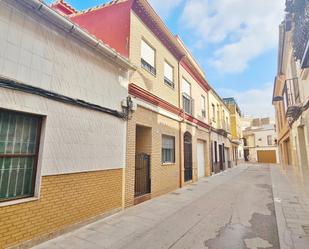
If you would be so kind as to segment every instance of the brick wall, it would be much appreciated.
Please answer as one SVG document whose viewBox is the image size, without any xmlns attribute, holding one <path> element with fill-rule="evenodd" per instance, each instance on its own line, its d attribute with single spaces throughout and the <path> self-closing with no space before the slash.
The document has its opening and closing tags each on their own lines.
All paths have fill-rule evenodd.
<svg viewBox="0 0 309 249">
<path fill-rule="evenodd" d="M 41 195 L 39 200 L 11 206 L 0 207 L 0 248 L 4 248 L 15 245 L 28 240 L 59 231 L 71 225 L 113 210 L 121 207 L 122 195 L 122 169 L 99 171 L 88 173 L 81 173 L 43 177 L 41 188 Z"/>
<path fill-rule="evenodd" d="M 178 106 L 178 89 L 179 85 L 178 80 L 178 62 L 174 56 L 170 52 L 136 15 L 134 12 L 131 12 L 131 20 L 130 43 L 130 61 L 138 67 L 138 70 L 132 73 L 130 77 L 130 83 L 133 83 L 152 93 L 175 106 Z M 142 68 L 141 67 L 141 43 L 142 39 L 148 42 L 155 50 L 155 60 L 156 74 L 155 76 L 150 73 Z M 169 86 L 164 83 L 164 61 L 167 61 L 174 69 L 174 81 L 175 87 L 173 88 Z"/>
<path fill-rule="evenodd" d="M 133 205 L 134 201 L 135 162 L 136 144 L 136 126 L 139 125 L 151 128 L 151 150 L 151 195 L 152 197 L 164 194 L 178 188 L 179 184 L 179 123 L 173 120 L 139 106 L 137 112 L 135 112 L 131 120 L 128 121 L 126 165 L 125 172 L 125 206 L 127 207 Z M 173 136 L 175 137 L 176 158 L 175 164 L 162 165 L 161 160 L 161 138 L 163 134 Z"/>
</svg>

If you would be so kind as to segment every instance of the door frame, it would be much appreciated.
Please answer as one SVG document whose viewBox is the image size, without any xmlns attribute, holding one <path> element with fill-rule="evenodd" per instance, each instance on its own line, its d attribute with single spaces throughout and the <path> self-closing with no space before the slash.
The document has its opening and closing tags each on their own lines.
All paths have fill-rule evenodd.
<svg viewBox="0 0 309 249">
<path fill-rule="evenodd" d="M 193 164 L 192 157 L 193 159 L 192 150 L 192 137 L 191 133 L 187 132 L 185 132 L 184 135 L 184 182 L 188 182 L 193 180 Z M 188 150 L 190 151 L 187 151 Z"/>
</svg>

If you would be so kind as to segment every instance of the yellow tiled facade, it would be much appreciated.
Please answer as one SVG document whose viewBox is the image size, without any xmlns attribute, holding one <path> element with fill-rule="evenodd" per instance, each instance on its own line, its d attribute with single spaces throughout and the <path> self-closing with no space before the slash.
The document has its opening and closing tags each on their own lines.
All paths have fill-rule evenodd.
<svg viewBox="0 0 309 249">
<path fill-rule="evenodd" d="M 135 158 L 136 154 L 143 152 L 151 156 L 150 170 L 151 169 L 150 175 L 151 179 L 151 198 L 174 190 L 180 187 L 179 168 L 180 161 L 179 153 L 175 152 L 175 163 L 166 165 L 161 163 L 161 147 L 162 135 L 167 135 L 175 137 L 175 149 L 179 148 L 179 123 L 176 121 L 142 107 L 138 107 L 131 120 L 128 121 L 127 144 L 126 164 L 125 175 L 125 208 L 134 204 L 135 168 Z"/>
<path fill-rule="evenodd" d="M 138 66 L 138 70 L 134 71 L 130 76 L 130 82 L 135 84 L 166 101 L 175 106 L 179 106 L 178 87 L 179 89 L 178 74 L 178 61 L 171 53 L 158 39 L 152 32 L 139 18 L 132 10 L 131 12 L 130 45 L 130 61 L 134 64 Z M 156 74 L 154 75 L 142 68 L 141 67 L 141 44 L 142 40 L 152 47 L 155 51 L 155 62 Z M 174 88 L 169 86 L 164 83 L 164 62 L 167 61 L 174 69 L 173 77 L 174 83 Z"/>
<path fill-rule="evenodd" d="M 0 207 L 0 248 L 5 248 L 10 246 L 17 245 L 28 240 L 44 236 L 48 237 L 65 229 L 69 226 L 117 209 L 121 208 L 122 200 L 121 192 L 122 186 L 122 169 L 110 170 L 71 174 L 50 176 L 44 176 L 42 179 L 40 199 L 16 205 Z"/>
<path fill-rule="evenodd" d="M 198 180 L 197 149 L 197 142 L 204 144 L 204 171 L 207 176 L 211 174 L 211 170 L 209 158 L 209 140 L 210 130 L 185 119 L 183 115 L 178 115 L 158 106 L 156 106 L 133 95 L 138 105 L 137 111 L 133 113 L 132 118 L 128 121 L 127 136 L 127 153 L 126 157 L 124 206 L 126 207 L 134 204 L 136 156 L 141 152 L 150 155 L 151 181 L 151 186 L 149 198 L 169 192 L 185 184 L 184 177 L 184 138 L 185 132 L 189 132 L 192 136 L 192 181 Z M 130 17 L 130 61 L 137 66 L 137 70 L 130 75 L 130 82 L 144 90 L 149 94 L 154 96 L 179 110 L 183 110 L 182 95 L 182 82 L 184 78 L 190 84 L 191 98 L 195 100 L 193 111 L 190 115 L 193 117 L 206 124 L 208 123 L 208 92 L 204 90 L 193 76 L 181 64 L 179 60 L 175 56 L 135 13 L 131 10 Z M 167 135 L 175 137 L 175 163 L 169 164 L 162 164 L 161 160 L 162 154 L 162 135 Z M 156 73 L 154 74 L 141 67 L 141 41 L 146 42 L 155 52 L 155 65 Z M 174 87 L 167 85 L 164 81 L 164 63 L 166 62 L 173 67 L 173 81 Z M 202 115 L 201 101 L 201 96 L 205 97 L 205 116 Z M 180 50 L 182 45 L 175 40 L 175 41 Z"/>
<path fill-rule="evenodd" d="M 181 186 L 183 186 L 189 183 L 191 183 L 191 181 L 190 181 L 186 183 L 184 180 L 184 136 L 186 132 L 189 132 L 192 136 L 192 171 L 193 169 L 192 176 L 192 181 L 194 182 L 198 180 L 198 174 L 197 151 L 197 146 L 198 142 L 202 142 L 204 143 L 205 157 L 205 166 L 204 164 L 205 172 L 205 176 L 210 176 L 211 174 L 211 170 L 209 150 L 210 150 L 209 146 L 210 142 L 209 137 L 209 131 L 203 128 L 195 126 L 188 122 L 184 122 L 182 123 L 181 124 L 181 135 L 180 140 L 181 138 L 180 151 L 178 152 L 181 156 Z"/>
</svg>

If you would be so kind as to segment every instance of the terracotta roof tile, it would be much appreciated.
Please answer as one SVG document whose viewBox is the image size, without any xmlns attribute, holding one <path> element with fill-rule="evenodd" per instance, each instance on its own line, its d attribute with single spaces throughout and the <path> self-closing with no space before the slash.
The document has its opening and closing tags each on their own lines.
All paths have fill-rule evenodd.
<svg viewBox="0 0 309 249">
<path fill-rule="evenodd" d="M 63 0 L 56 0 L 55 2 L 51 4 L 51 7 L 54 7 L 58 5 L 61 5 L 65 7 L 75 13 L 79 12 L 72 6 Z"/>
<path fill-rule="evenodd" d="M 129 1 L 130 0 L 114 0 L 103 4 L 92 7 L 78 12 L 71 15 L 70 16 L 72 17 L 87 13 L 101 9 L 113 5 Z"/>
</svg>

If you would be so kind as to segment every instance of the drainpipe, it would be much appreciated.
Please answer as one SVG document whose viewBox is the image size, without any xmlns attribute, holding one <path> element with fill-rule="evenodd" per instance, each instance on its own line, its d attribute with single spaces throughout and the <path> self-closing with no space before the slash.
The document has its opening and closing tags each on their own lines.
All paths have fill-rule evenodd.
<svg viewBox="0 0 309 249">
<path fill-rule="evenodd" d="M 213 159 L 212 146 L 211 135 L 212 131 L 212 127 L 210 124 L 209 135 L 209 160 L 208 160 L 210 164 L 209 167 L 210 165 L 210 176 L 212 175 L 213 171 Z M 208 120 L 209 124 L 211 123 L 210 112 L 210 104 L 209 95 L 209 91 L 207 92 L 208 106 Z"/>
<path fill-rule="evenodd" d="M 82 29 L 67 18 L 59 14 L 59 13 L 52 9 L 44 3 L 39 0 L 14 0 L 26 7 L 35 11 L 39 15 L 45 19 L 46 19 L 52 23 L 66 32 L 72 34 L 72 36 L 94 49 L 104 56 L 111 60 L 123 68 L 127 68 L 135 70 L 136 68 L 126 59 L 114 50 L 104 44 L 99 40 Z"/>
<path fill-rule="evenodd" d="M 181 128 L 183 123 L 185 119 L 185 115 L 183 111 L 180 116 L 181 118 L 180 122 L 179 123 L 179 177 L 180 175 L 179 182 L 179 187 L 181 188 L 183 187 L 183 183 L 182 181 L 183 177 L 182 168 L 183 163 L 183 159 L 182 154 L 183 156 L 182 149 L 182 143 L 183 145 L 182 136 L 182 130 Z M 182 98 L 181 91 L 181 76 L 180 74 L 181 62 L 185 56 L 182 56 L 180 60 L 178 62 L 178 101 L 178 105 L 181 110 L 181 96 Z"/>
</svg>

